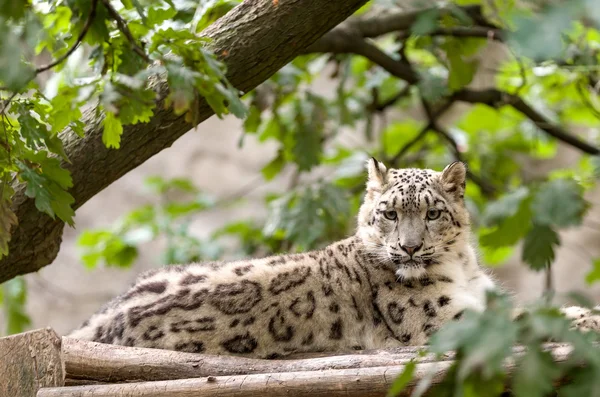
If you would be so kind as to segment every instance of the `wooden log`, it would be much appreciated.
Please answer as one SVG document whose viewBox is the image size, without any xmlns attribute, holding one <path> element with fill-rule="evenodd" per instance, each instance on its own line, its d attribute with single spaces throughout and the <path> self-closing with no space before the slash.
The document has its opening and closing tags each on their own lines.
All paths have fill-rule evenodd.
<svg viewBox="0 0 600 397">
<path fill-rule="evenodd" d="M 400 366 L 415 358 L 417 352 L 423 348 L 417 346 L 382 350 L 360 351 L 349 353 L 318 353 L 297 355 L 303 357 L 274 360 L 248 359 L 250 358 L 186 353 L 155 349 L 125 347 L 78 340 L 69 338 L 63 338 L 63 354 L 66 372 L 66 385 L 151 381 L 182 379 L 212 376 L 225 376 L 290 372 L 321 371 L 326 370 Z M 546 349 L 558 354 L 558 358 L 565 355 L 569 348 L 567 344 L 546 344 Z M 455 356 L 450 353 L 439 359 L 432 355 L 419 358 L 418 362 L 423 363 L 451 360 Z M 518 346 L 513 349 L 515 354 L 521 354 L 524 348 Z"/>
<path fill-rule="evenodd" d="M 397 375 L 403 371 L 404 366 L 393 366 L 391 367 L 382 367 L 277 373 L 227 376 L 135 383 L 77 386 L 40 389 L 36 397 L 82 397 L 86 396 L 103 397 L 142 397 L 201 397 L 205 396 L 218 397 L 254 396 L 287 397 L 306 396 L 317 397 L 322 396 L 333 397 L 337 396 L 358 397 L 384 396 Z M 421 378 L 430 370 L 436 371 L 435 379 L 441 379 L 442 372 L 452 364 L 447 362 L 419 364 L 415 376 Z"/>
<path fill-rule="evenodd" d="M 61 357 L 61 340 L 52 329 L 46 328 L 0 338 L 0 397 L 34 397 L 40 387 L 64 386 L 64 369 Z"/>
<path fill-rule="evenodd" d="M 66 372 L 66 385 L 72 385 L 103 382 L 108 383 L 167 380 L 212 376 L 222 376 L 248 374 L 313 371 L 336 369 L 344 369 L 402 365 L 414 358 L 421 347 L 409 347 L 385 350 L 361 351 L 350 353 L 331 353 L 303 354 L 301 359 L 262 360 L 238 357 L 186 353 L 156 349 L 117 346 L 79 340 L 63 337 L 63 354 Z M 435 358 L 430 354 L 419 361 L 426 362 Z"/>
<path fill-rule="evenodd" d="M 394 380 L 404 369 L 404 365 L 349 369 L 334 369 L 326 370 L 223 376 L 150 382 L 78 386 L 59 388 L 43 388 L 38 392 L 37 397 L 138 397 L 201 397 L 208 396 L 215 397 L 258 396 L 281 397 L 325 396 L 364 397 L 385 396 Z M 445 372 L 452 365 L 452 361 L 417 363 L 413 379 L 400 396 L 409 396 L 420 379 L 428 379 L 431 384 L 438 384 L 443 380 Z M 551 350 L 556 361 L 565 361 L 571 349 L 567 346 L 560 346 Z M 509 380 L 515 369 L 514 360 L 509 360 L 505 366 Z"/>
</svg>

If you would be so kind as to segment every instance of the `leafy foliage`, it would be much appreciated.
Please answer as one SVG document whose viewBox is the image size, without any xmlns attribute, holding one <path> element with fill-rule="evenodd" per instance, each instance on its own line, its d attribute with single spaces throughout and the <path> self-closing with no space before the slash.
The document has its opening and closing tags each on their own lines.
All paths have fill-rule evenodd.
<svg viewBox="0 0 600 397">
<path fill-rule="evenodd" d="M 205 238 L 194 236 L 191 226 L 197 213 L 235 204 L 239 198 L 218 200 L 206 196 L 185 179 L 148 178 L 146 185 L 154 195 L 147 204 L 124 216 L 110 228 L 84 231 L 79 239 L 84 265 L 129 267 L 147 243 L 164 246 L 160 264 L 167 264 L 312 249 L 351 233 L 364 189 L 364 162 L 372 154 L 391 167 L 422 167 L 440 169 L 452 160 L 467 161 L 470 173 L 465 197 L 486 265 L 501 265 L 519 249 L 523 264 L 536 271 L 551 271 L 563 230 L 580 226 L 589 207 L 584 195 L 596 187 L 600 173 L 600 156 L 576 142 L 598 147 L 598 137 L 569 134 L 569 128 L 594 129 L 599 122 L 600 18 L 593 0 L 574 0 L 567 2 L 453 0 L 421 10 L 409 28 L 370 38 L 375 51 L 346 51 L 342 54 L 308 54 L 298 57 L 242 99 L 225 77 L 225 66 L 207 50 L 207 40 L 197 34 L 237 4 L 237 0 L 198 2 L 161 0 L 87 1 L 0 1 L 0 180 L 0 257 L 7 254 L 10 228 L 17 221 L 11 209 L 12 179 L 24 183 L 39 211 L 72 224 L 72 181 L 64 166 L 68 161 L 61 132 L 66 129 L 85 137 L 86 127 L 81 121 L 83 106 L 96 107 L 106 147 L 118 150 L 128 125 L 150 122 L 160 99 L 176 113 L 194 123 L 198 99 L 203 96 L 219 117 L 229 113 L 244 119 L 240 149 L 248 133 L 277 147 L 276 154 L 265 161 L 261 176 L 268 182 L 293 170 L 291 188 L 264 196 L 268 212 L 265 218 L 236 219 Z M 499 396 L 507 380 L 502 367 L 517 342 L 528 350 L 516 359 L 517 370 L 510 386 L 517 396 L 542 396 L 553 392 L 553 382 L 565 376 L 577 381 L 557 391 L 563 396 L 597 395 L 600 359 L 592 344 L 594 337 L 568 330 L 568 323 L 548 302 L 540 303 L 517 321 L 512 320 L 513 305 L 505 295 L 489 295 L 486 313 L 466 312 L 460 321 L 450 323 L 433 336 L 429 351 L 439 354 L 455 349 L 457 358 L 442 384 L 432 389 L 434 396 Z M 9 333 L 21 331 L 29 322 L 24 312 L 25 282 L 16 278 L 0 288 Z M 483 73 L 494 74 L 488 92 L 500 93 L 492 99 L 467 99 L 471 104 L 447 128 L 440 125 L 441 110 L 477 91 Z M 524 164 L 539 164 L 557 156 L 560 140 L 585 152 L 578 161 L 545 175 Z M 548 339 L 572 343 L 573 351 L 566 362 L 555 364 L 540 343 Z M 44 52 L 56 60 L 49 83 L 43 88 L 37 81 L 36 57 Z M 410 383 L 418 365 L 413 360 L 393 384 L 389 395 L 396 395 Z M 502 41 L 507 57 L 490 68 L 486 58 L 490 40 Z M 389 1 L 373 0 L 356 13 L 362 18 L 375 18 L 380 8 L 393 7 Z M 320 93 L 318 79 L 333 76 L 337 85 L 331 96 Z M 170 90 L 166 98 L 158 98 L 151 81 L 164 76 Z M 415 115 L 414 109 L 425 110 L 426 120 L 410 115 L 399 121 L 386 117 L 388 109 Z M 585 280 L 590 284 L 600 279 L 600 259 L 595 259 Z M 431 385 L 422 382 L 414 391 L 422 391 Z"/>
<path fill-rule="evenodd" d="M 4 319 L 6 323 L 4 331 L 8 334 L 18 333 L 23 331 L 30 323 L 30 319 L 25 312 L 24 307 L 26 302 L 27 292 L 25 280 L 20 276 L 0 285 L 0 303 L 2 306 Z"/>
<path fill-rule="evenodd" d="M 87 268 L 95 268 L 100 262 L 108 266 L 129 267 L 134 262 L 138 255 L 138 246 L 162 238 L 166 240 L 164 254 L 160 259 L 160 263 L 165 265 L 170 264 L 187 263 L 204 259 L 214 259 L 220 254 L 220 250 L 216 247 L 190 235 L 188 229 L 191 216 L 214 206 L 214 202 L 208 197 L 200 193 L 189 181 L 181 179 L 164 180 L 159 177 L 149 177 L 146 182 L 146 188 L 159 196 L 158 203 L 146 205 L 130 213 L 114 225 L 112 229 L 88 231 L 82 232 L 78 242 L 82 250 L 82 259 Z M 183 195 L 187 196 L 176 200 L 173 195 Z"/>
<path fill-rule="evenodd" d="M 83 106 L 96 105 L 98 114 L 102 113 L 103 141 L 106 147 L 118 149 L 125 125 L 149 122 L 156 109 L 157 94 L 152 84 L 159 75 L 166 75 L 169 93 L 165 100 L 166 106 L 194 121 L 195 104 L 203 97 L 219 116 L 230 113 L 243 118 L 247 110 L 238 97 L 240 93 L 225 79 L 225 65 L 206 49 L 207 40 L 197 33 L 234 4 L 228 1 L 214 2 L 212 7 L 200 8 L 190 2 L 153 0 L 123 1 L 120 8 L 115 2 L 101 0 L 87 1 L 30 1 L 0 2 L 0 120 L 2 135 L 0 142 L 0 173 L 4 193 L 10 189 L 9 182 L 14 177 L 25 184 L 27 197 L 34 198 L 38 210 L 73 225 L 73 198 L 69 192 L 72 185 L 70 173 L 62 167 L 69 162 L 59 133 L 67 127 L 82 137 L 85 133 L 81 119 Z M 4 220 L 0 229 L 0 258 L 7 253 L 7 243 L 10 238 L 9 230 L 15 218 L 10 206 L 12 193 L 11 189 L 9 194 L 0 194 L 0 207 Z M 47 70 L 55 72 L 46 86 L 42 87 L 35 76 Z M 39 66 L 41 54 L 50 55 L 53 61 L 43 66 Z"/>
<path fill-rule="evenodd" d="M 563 377 L 571 376 L 579 372 L 596 371 L 600 369 L 600 353 L 594 344 L 600 338 L 594 333 L 583 334 L 570 328 L 570 323 L 562 316 L 557 308 L 541 305 L 532 305 L 517 320 L 513 319 L 513 306 L 508 296 L 496 293 L 488 293 L 487 299 L 489 309 L 481 313 L 466 311 L 460 320 L 449 323 L 443 327 L 431 337 L 429 351 L 441 355 L 451 349 L 456 351 L 456 360 L 442 381 L 431 389 L 431 396 L 460 396 L 465 395 L 488 396 L 501 396 L 507 381 L 504 367 L 507 359 L 513 355 L 513 344 L 523 345 L 526 349 L 517 359 L 513 379 L 508 383 L 515 396 L 545 396 L 557 389 L 552 384 Z M 550 340 L 568 343 L 574 348 L 565 361 L 557 364 L 539 342 Z M 558 391 L 558 395 L 571 395 L 574 389 L 580 391 L 581 386 L 574 384 L 561 387 Z M 586 386 L 591 388 L 594 381 L 582 379 Z M 427 382 L 425 377 L 421 382 Z"/>
</svg>

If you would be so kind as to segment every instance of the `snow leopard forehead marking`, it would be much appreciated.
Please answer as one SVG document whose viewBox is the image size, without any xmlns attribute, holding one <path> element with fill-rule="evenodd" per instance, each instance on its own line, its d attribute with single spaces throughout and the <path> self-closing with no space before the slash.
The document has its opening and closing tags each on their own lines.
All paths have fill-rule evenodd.
<svg viewBox="0 0 600 397">
<path fill-rule="evenodd" d="M 382 196 L 393 196 L 391 206 L 393 208 L 399 208 L 404 212 L 417 212 L 421 210 L 424 201 L 428 207 L 433 201 L 438 199 L 433 197 L 432 192 L 435 178 L 437 173 L 435 171 L 423 169 L 391 169 L 388 174 L 388 186 Z M 379 203 L 388 203 L 383 201 Z"/>
</svg>

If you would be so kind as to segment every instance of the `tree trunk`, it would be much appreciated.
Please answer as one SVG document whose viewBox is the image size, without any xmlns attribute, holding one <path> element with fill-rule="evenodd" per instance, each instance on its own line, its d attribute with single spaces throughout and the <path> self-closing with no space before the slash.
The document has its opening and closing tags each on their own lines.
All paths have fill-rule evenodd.
<svg viewBox="0 0 600 397">
<path fill-rule="evenodd" d="M 266 80 L 324 34 L 356 11 L 367 0 L 320 0 L 314 1 L 292 0 L 246 0 L 205 30 L 203 35 L 212 39 L 211 48 L 227 65 L 229 81 L 242 92 L 248 92 Z M 164 107 L 164 103 L 158 103 L 153 117 L 148 124 L 129 125 L 124 127 L 120 150 L 108 150 L 102 142 L 101 119 L 96 116 L 94 108 L 85 112 L 82 120 L 86 126 L 85 138 L 79 138 L 71 131 L 65 131 L 62 135 L 71 164 L 63 164 L 72 174 L 74 186 L 70 191 L 75 199 L 74 209 L 78 208 L 110 184 L 160 151 L 172 145 L 174 141 L 194 126 Z M 17 187 L 12 207 L 18 219 L 18 225 L 13 228 L 9 249 L 9 255 L 0 261 L 0 283 L 22 274 L 36 271 L 51 263 L 59 251 L 64 223 L 38 211 L 33 200 L 25 197 L 23 185 Z M 214 114 L 206 102 L 202 101 L 197 111 L 199 123 Z M 167 88 L 165 82 L 158 82 L 159 95 L 164 98 Z"/>
</svg>

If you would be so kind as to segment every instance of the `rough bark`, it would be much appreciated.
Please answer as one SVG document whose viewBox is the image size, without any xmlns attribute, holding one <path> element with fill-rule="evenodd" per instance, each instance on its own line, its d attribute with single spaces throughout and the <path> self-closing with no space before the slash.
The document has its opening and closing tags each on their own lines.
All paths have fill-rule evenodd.
<svg viewBox="0 0 600 397">
<path fill-rule="evenodd" d="M 228 67 L 228 78 L 236 88 L 244 92 L 251 90 L 267 79 L 321 36 L 344 20 L 367 1 L 365 0 L 322 0 L 316 1 L 288 0 L 284 1 L 268 0 L 246 0 L 204 31 L 203 35 L 213 40 L 211 46 L 214 52 L 222 58 Z M 78 208 L 104 188 L 160 151 L 172 145 L 174 141 L 194 126 L 159 103 L 151 121 L 146 124 L 125 126 L 120 149 L 111 151 L 103 146 L 101 120 L 92 108 L 84 114 L 83 120 L 86 125 L 86 136 L 82 140 L 70 131 L 64 131 L 65 150 L 72 163 L 63 165 L 72 172 L 74 186 L 70 191 L 75 199 L 74 209 Z M 19 223 L 13 230 L 9 248 L 9 255 L 0 261 L 0 283 L 19 275 L 36 271 L 52 262 L 59 251 L 64 223 L 58 219 L 54 220 L 36 209 L 33 201 L 25 196 L 23 186 L 19 186 L 13 199 L 13 207 Z M 204 100 L 199 106 L 197 122 L 202 122 L 214 113 Z M 167 88 L 164 83 L 159 83 L 160 96 L 164 97 Z"/>
<path fill-rule="evenodd" d="M 237 357 L 184 353 L 172 351 L 142 348 L 133 348 L 82 341 L 70 338 L 63 338 L 63 351 L 66 373 L 66 384 L 105 383 L 152 381 L 211 376 L 225 376 L 268 373 L 330 370 L 402 365 L 414 358 L 420 347 L 410 347 L 387 350 L 363 351 L 333 355 L 332 353 L 304 355 L 300 358 L 265 360 Z M 431 355 L 420 360 L 420 362 L 429 362 L 435 358 Z"/>
<path fill-rule="evenodd" d="M 0 397 L 34 397 L 40 387 L 58 387 L 64 385 L 64 370 L 61 357 L 61 340 L 52 329 L 41 329 L 0 339 Z"/>
<path fill-rule="evenodd" d="M 46 388 L 39 391 L 37 397 L 78 397 L 91 396 L 98 397 L 139 396 L 152 397 L 253 396 L 285 397 L 308 396 L 334 396 L 357 397 L 385 396 L 394 380 L 404 369 L 404 365 L 393 365 L 363 368 L 329 369 L 304 371 L 212 376 L 201 378 L 118 384 L 75 386 L 60 388 Z M 445 373 L 452 364 L 451 361 L 417 363 L 413 379 L 400 395 L 409 396 L 419 380 L 431 377 L 431 384 L 438 384 L 443 380 Z M 551 350 L 555 361 L 564 361 L 571 351 L 567 346 L 555 346 Z M 514 362 L 506 362 L 505 367 L 509 381 L 515 369 Z M 239 365 L 238 370 L 244 370 L 244 365 Z"/>
</svg>

